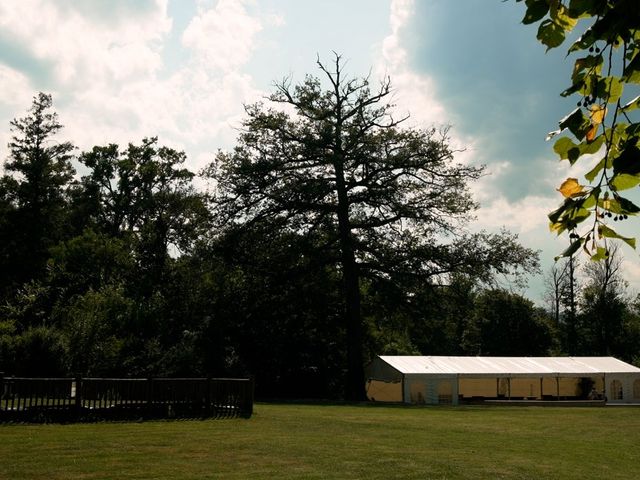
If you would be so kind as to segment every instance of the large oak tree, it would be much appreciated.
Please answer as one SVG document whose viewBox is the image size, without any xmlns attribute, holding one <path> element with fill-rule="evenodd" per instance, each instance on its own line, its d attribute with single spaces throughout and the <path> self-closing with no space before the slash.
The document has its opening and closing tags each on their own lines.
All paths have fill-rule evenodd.
<svg viewBox="0 0 640 480">
<path fill-rule="evenodd" d="M 483 275 L 491 268 L 506 269 L 513 264 L 512 252 L 522 253 L 509 235 L 464 234 L 464 224 L 476 206 L 466 185 L 482 175 L 483 168 L 456 163 L 445 132 L 434 129 L 403 128 L 406 117 L 395 118 L 389 101 L 392 94 L 390 81 L 386 78 L 374 89 L 368 79 L 345 78 L 342 59 L 337 55 L 330 68 L 317 61 L 324 78 L 307 76 L 301 84 L 294 86 L 288 78 L 277 84 L 269 104 L 259 103 L 246 107 L 247 116 L 234 151 L 219 153 L 209 172 L 218 185 L 215 200 L 219 220 L 229 225 L 249 226 L 262 222 L 273 222 L 283 228 L 324 239 L 318 247 L 326 252 L 327 261 L 336 264 L 342 276 L 347 348 L 347 398 L 355 400 L 364 398 L 363 347 L 363 323 L 361 319 L 361 280 L 366 276 L 387 280 L 418 279 L 423 282 L 461 269 Z M 525 263 L 533 258 L 525 253 Z"/>
</svg>

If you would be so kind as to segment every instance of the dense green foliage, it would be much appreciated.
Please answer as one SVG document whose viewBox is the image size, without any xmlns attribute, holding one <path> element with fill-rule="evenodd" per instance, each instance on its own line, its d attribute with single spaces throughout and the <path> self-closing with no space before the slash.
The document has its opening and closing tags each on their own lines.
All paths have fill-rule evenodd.
<svg viewBox="0 0 640 480">
<path fill-rule="evenodd" d="M 345 79 L 342 60 L 338 55 L 330 69 L 318 61 L 323 78 L 308 76 L 302 84 L 293 87 L 287 79 L 277 85 L 269 107 L 262 104 L 248 106 L 246 120 L 236 148 L 231 153 L 220 153 L 210 171 L 219 186 L 215 204 L 225 226 L 248 231 L 260 223 L 312 239 L 316 250 L 322 251 L 327 266 L 341 272 L 347 359 L 348 399 L 364 399 L 362 295 L 361 288 L 369 281 L 372 288 L 385 288 L 382 284 L 391 284 L 406 297 L 414 293 L 417 281 L 432 284 L 452 273 L 464 272 L 483 280 L 499 271 L 528 271 L 536 266 L 537 259 L 531 251 L 524 249 L 508 235 L 468 234 L 465 227 L 468 216 L 476 208 L 467 185 L 481 176 L 483 168 L 456 163 L 444 132 L 403 128 L 404 119 L 395 119 L 388 98 L 391 94 L 390 82 L 387 78 L 373 91 L 367 79 Z M 282 104 L 294 111 L 292 115 L 282 108 Z"/>
<path fill-rule="evenodd" d="M 555 479 L 577 480 L 598 478 L 625 479 L 636 478 L 640 424 L 637 407 L 600 408 L 468 407 L 399 408 L 375 406 L 281 405 L 257 404 L 252 419 L 184 422 L 111 423 L 35 426 L 20 425 L 3 427 L 0 445 L 0 478 L 13 480 L 128 479 L 324 479 L 364 478 L 371 479 Z"/>
<path fill-rule="evenodd" d="M 594 155 L 599 162 L 584 176 L 590 185 L 583 185 L 575 178 L 567 178 L 558 189 L 565 198 L 563 204 L 549 215 L 551 230 L 559 233 L 568 232 L 572 244 L 561 256 L 571 256 L 581 248 L 594 260 L 602 260 L 609 255 L 608 238 L 620 239 L 635 248 L 635 238 L 624 237 L 611 228 L 610 221 L 622 221 L 640 212 L 640 207 L 621 192 L 634 188 L 640 183 L 640 124 L 637 112 L 640 102 L 637 85 L 640 81 L 640 11 L 637 0 L 525 0 L 527 9 L 522 23 L 531 24 L 540 21 L 537 39 L 549 49 L 561 46 L 568 34 L 580 26 L 586 25 L 580 36 L 569 46 L 568 55 L 576 53 L 570 86 L 560 94 L 565 97 L 575 95 L 579 97 L 576 108 L 560 121 L 558 130 L 550 133 L 548 139 L 560 133 L 570 133 L 577 142 L 567 135 L 556 140 L 553 148 L 560 158 L 573 164 L 581 160 L 585 162 Z"/>
<path fill-rule="evenodd" d="M 403 129 L 390 116 L 390 105 L 378 103 L 390 92 L 387 81 L 379 93 L 371 93 L 366 80 L 346 80 L 342 91 L 323 90 L 319 79 L 310 78 L 290 91 L 284 83 L 274 96 L 275 103 L 295 101 L 301 111 L 294 117 L 260 105 L 248 107 L 248 118 L 235 150 L 219 154 L 215 163 L 203 173 L 219 181 L 215 196 L 206 195 L 194 186 L 196 175 L 185 168 L 185 153 L 161 146 L 156 138 L 144 138 L 139 144 L 98 146 L 74 156 L 74 146 L 55 137 L 61 128 L 48 95 L 38 94 L 27 116 L 12 122 L 13 136 L 0 185 L 0 372 L 10 375 L 47 376 L 87 375 L 98 376 L 220 376 L 255 375 L 259 397 L 341 397 L 346 393 L 354 398 L 353 377 L 348 375 L 354 349 L 360 366 L 376 354 L 447 354 L 539 355 L 568 352 L 561 318 L 557 323 L 526 299 L 499 287 L 500 282 L 537 269 L 537 254 L 519 245 L 516 237 L 507 232 L 470 234 L 463 221 L 475 207 L 466 188 L 480 171 L 456 164 L 445 138 L 434 131 Z M 594 348 L 630 360 L 638 357 L 638 308 L 626 299 L 621 283 L 612 282 L 604 295 L 588 289 L 579 311 L 580 349 Z M 337 135 L 335 100 L 344 94 L 356 112 Z M 335 168 L 342 169 L 347 205 L 342 229 Z M 356 314 L 358 336 L 354 337 L 348 314 Z M 344 142 L 341 161 L 335 159 L 336 141 Z M 347 259 L 356 277 L 347 281 Z M 348 293 L 347 283 L 355 281 L 356 291 Z M 352 256 L 343 254 L 345 238 Z M 74 176 L 73 161 L 82 175 Z M 355 297 L 357 309 L 347 307 Z M 327 73 L 330 83 L 338 73 Z"/>
</svg>

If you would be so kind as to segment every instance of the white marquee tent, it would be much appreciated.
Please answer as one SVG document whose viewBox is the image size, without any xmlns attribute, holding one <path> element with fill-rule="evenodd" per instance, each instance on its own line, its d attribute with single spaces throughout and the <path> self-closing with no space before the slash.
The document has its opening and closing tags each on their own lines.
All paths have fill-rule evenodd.
<svg viewBox="0 0 640 480">
<path fill-rule="evenodd" d="M 610 403 L 623 403 L 640 402 L 640 369 L 613 357 L 481 357 L 459 356 L 379 356 L 367 366 L 367 394 L 371 400 L 409 403 L 446 404 L 488 399 L 535 400 L 571 400 L 589 397 L 604 398 Z M 593 391 L 584 392 L 588 385 Z"/>
</svg>

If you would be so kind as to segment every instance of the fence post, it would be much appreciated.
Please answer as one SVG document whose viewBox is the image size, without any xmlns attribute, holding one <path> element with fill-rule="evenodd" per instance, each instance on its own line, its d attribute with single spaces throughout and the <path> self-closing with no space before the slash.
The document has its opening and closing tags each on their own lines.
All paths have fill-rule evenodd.
<svg viewBox="0 0 640 480">
<path fill-rule="evenodd" d="M 152 416 L 154 392 L 153 391 L 153 379 L 152 377 L 148 377 L 147 382 L 147 416 Z"/>
<path fill-rule="evenodd" d="M 77 420 L 80 416 L 82 408 L 82 379 L 79 375 L 75 377 L 75 412 L 76 418 Z"/>
<path fill-rule="evenodd" d="M 205 410 L 204 415 L 209 418 L 212 414 L 211 395 L 211 385 L 212 381 L 211 376 L 206 377 L 205 394 Z"/>
<path fill-rule="evenodd" d="M 3 420 L 2 416 L 3 416 L 6 409 L 6 406 L 4 409 L 2 403 L 5 402 L 5 393 L 4 372 L 0 371 L 0 420 Z"/>
<path fill-rule="evenodd" d="M 251 375 L 251 406 L 250 413 L 252 416 L 254 412 L 255 394 L 255 375 Z"/>
<path fill-rule="evenodd" d="M 254 399 L 255 385 L 255 379 L 254 375 L 250 375 L 249 380 L 248 391 L 246 397 L 246 410 L 245 415 L 250 418 L 253 414 Z"/>
</svg>

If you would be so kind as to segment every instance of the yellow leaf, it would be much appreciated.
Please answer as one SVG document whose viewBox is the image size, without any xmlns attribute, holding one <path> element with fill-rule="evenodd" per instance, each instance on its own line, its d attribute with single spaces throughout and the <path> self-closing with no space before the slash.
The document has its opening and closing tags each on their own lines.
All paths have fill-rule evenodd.
<svg viewBox="0 0 640 480">
<path fill-rule="evenodd" d="M 591 112 L 590 117 L 591 124 L 597 127 L 602 123 L 606 115 L 607 111 L 606 107 L 601 105 L 593 104 L 590 108 Z"/>
<path fill-rule="evenodd" d="M 590 108 L 591 111 L 590 116 L 590 121 L 591 125 L 590 129 L 586 133 L 586 138 L 587 142 L 591 142 L 596 138 L 597 134 L 598 127 L 602 124 L 606 115 L 607 111 L 606 107 L 604 106 L 593 104 Z"/>
<path fill-rule="evenodd" d="M 582 195 L 584 187 L 578 183 L 577 179 L 573 178 L 567 178 L 561 185 L 557 190 L 566 198 Z"/>
</svg>

